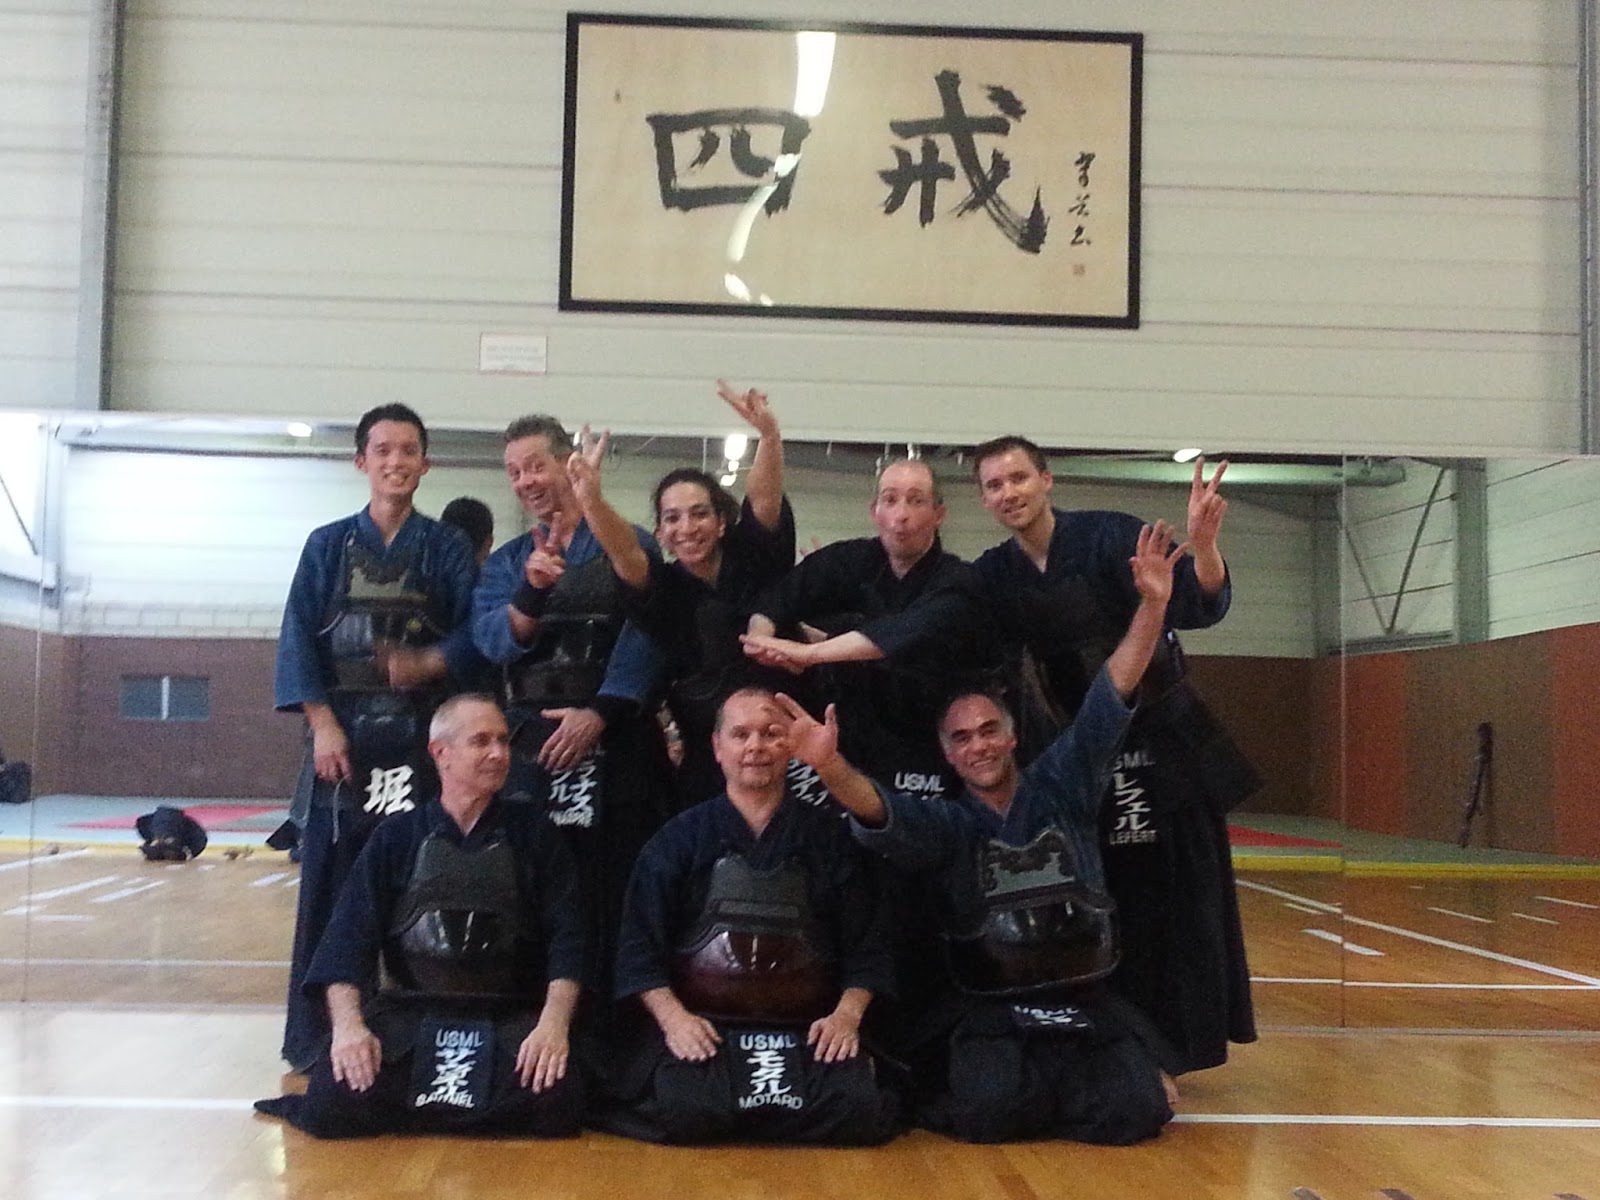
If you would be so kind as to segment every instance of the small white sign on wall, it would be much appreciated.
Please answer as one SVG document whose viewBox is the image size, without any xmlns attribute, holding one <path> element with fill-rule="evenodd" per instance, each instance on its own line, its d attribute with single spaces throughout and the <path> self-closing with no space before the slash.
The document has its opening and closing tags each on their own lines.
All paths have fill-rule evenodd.
<svg viewBox="0 0 1600 1200">
<path fill-rule="evenodd" d="M 484 332 L 480 336 L 478 373 L 517 375 L 542 375 L 546 373 L 547 361 L 547 339 L 545 335 L 513 332 Z"/>
</svg>

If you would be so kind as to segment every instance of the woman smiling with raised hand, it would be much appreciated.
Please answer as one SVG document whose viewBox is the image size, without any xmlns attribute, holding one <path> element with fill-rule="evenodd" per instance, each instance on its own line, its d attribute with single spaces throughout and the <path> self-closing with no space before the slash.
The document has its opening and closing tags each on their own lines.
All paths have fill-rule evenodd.
<svg viewBox="0 0 1600 1200">
<path fill-rule="evenodd" d="M 634 591 L 633 620 L 663 647 L 668 661 L 668 706 L 682 738 L 684 753 L 677 780 L 679 803 L 686 806 L 722 792 L 723 778 L 709 748 L 717 703 L 732 690 L 766 677 L 767 672 L 747 659 L 739 642 L 758 595 L 790 569 L 795 560 L 795 520 L 783 490 L 783 452 L 778 423 L 763 392 L 753 388 L 741 392 L 718 379 L 718 395 L 754 429 L 759 439 L 746 479 L 746 494 L 741 505 L 708 472 L 695 468 L 674 468 L 657 483 L 652 498 L 658 542 L 671 561 L 654 563 L 620 539 L 608 539 L 602 531 L 614 523 L 627 526 L 601 496 L 597 458 L 575 456 L 572 469 L 590 478 L 573 479 L 587 519 L 606 548 L 617 576 Z M 618 540 L 617 553 L 611 553 L 610 541 Z"/>
</svg>

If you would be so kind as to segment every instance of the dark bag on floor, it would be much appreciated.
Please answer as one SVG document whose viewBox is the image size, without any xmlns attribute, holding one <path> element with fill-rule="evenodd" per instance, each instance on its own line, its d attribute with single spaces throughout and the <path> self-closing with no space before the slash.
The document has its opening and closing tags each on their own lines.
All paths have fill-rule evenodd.
<svg viewBox="0 0 1600 1200">
<path fill-rule="evenodd" d="M 32 800 L 31 792 L 32 778 L 30 765 L 25 762 L 5 762 L 0 758 L 0 803 L 22 804 Z"/>
</svg>

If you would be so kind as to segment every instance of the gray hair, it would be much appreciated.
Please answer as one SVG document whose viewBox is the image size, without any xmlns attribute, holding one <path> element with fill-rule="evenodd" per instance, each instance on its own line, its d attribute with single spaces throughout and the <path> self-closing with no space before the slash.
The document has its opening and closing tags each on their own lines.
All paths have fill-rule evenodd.
<svg viewBox="0 0 1600 1200">
<path fill-rule="evenodd" d="M 449 698 L 438 707 L 431 718 L 428 731 L 428 741 L 448 740 L 454 737 L 460 730 L 462 710 L 470 705 L 486 705 L 499 711 L 499 706 L 493 697 L 484 693 L 471 692 L 459 694 Z"/>
<path fill-rule="evenodd" d="M 891 468 L 903 465 L 909 465 L 925 470 L 929 478 L 932 498 L 935 504 L 942 506 L 944 502 L 940 483 L 932 465 L 923 458 L 898 457 L 884 461 L 877 473 L 874 483 L 873 500 L 875 504 L 881 488 L 883 475 Z"/>
</svg>

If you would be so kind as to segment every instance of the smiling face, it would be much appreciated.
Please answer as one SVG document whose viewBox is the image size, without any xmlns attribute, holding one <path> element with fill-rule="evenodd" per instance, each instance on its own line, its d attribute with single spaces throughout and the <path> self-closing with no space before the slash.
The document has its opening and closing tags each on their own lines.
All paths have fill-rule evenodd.
<svg viewBox="0 0 1600 1200">
<path fill-rule="evenodd" d="M 1011 449 L 985 458 L 979 465 L 977 473 L 981 499 L 984 506 L 1001 525 L 1014 532 L 1031 527 L 1048 512 L 1053 479 L 1048 470 L 1041 470 L 1024 449 Z"/>
<path fill-rule="evenodd" d="M 931 469 L 923 462 L 900 462 L 887 467 L 881 474 L 871 512 L 881 542 L 894 564 L 907 566 L 916 562 L 931 549 L 945 514 L 945 507 L 938 501 Z"/>
<path fill-rule="evenodd" d="M 442 736 L 430 740 L 428 747 L 438 770 L 442 793 L 447 796 L 480 798 L 493 795 L 505 785 L 510 763 L 508 727 L 503 714 L 494 703 L 473 700 L 462 704 Z"/>
<path fill-rule="evenodd" d="M 1017 741 L 1009 715 L 990 697 L 974 694 L 961 697 L 950 706 L 940 723 L 939 736 L 945 758 L 972 792 L 980 798 L 1014 784 L 1016 777 L 1014 753 Z"/>
<path fill-rule="evenodd" d="M 724 702 L 712 740 L 713 755 L 723 772 L 730 791 L 781 793 L 790 754 L 790 747 L 780 709 L 770 695 L 758 692 L 740 692 L 731 696 Z"/>
<path fill-rule="evenodd" d="M 504 451 L 504 463 L 510 486 L 526 513 L 542 522 L 547 522 L 561 509 L 567 506 L 571 495 L 566 470 L 567 449 L 563 446 L 557 454 L 543 433 L 517 439 L 507 444 Z"/>
<path fill-rule="evenodd" d="M 714 573 L 720 558 L 722 539 L 726 530 L 726 522 L 718 512 L 706 487 L 693 482 L 678 482 L 664 489 L 660 495 L 658 525 L 655 533 L 663 550 L 696 574 Z"/>
<path fill-rule="evenodd" d="M 423 449 L 421 430 L 407 421 L 379 420 L 370 427 L 364 449 L 355 455 L 355 466 L 368 477 L 370 494 L 373 500 L 411 500 L 430 464 Z"/>
</svg>

